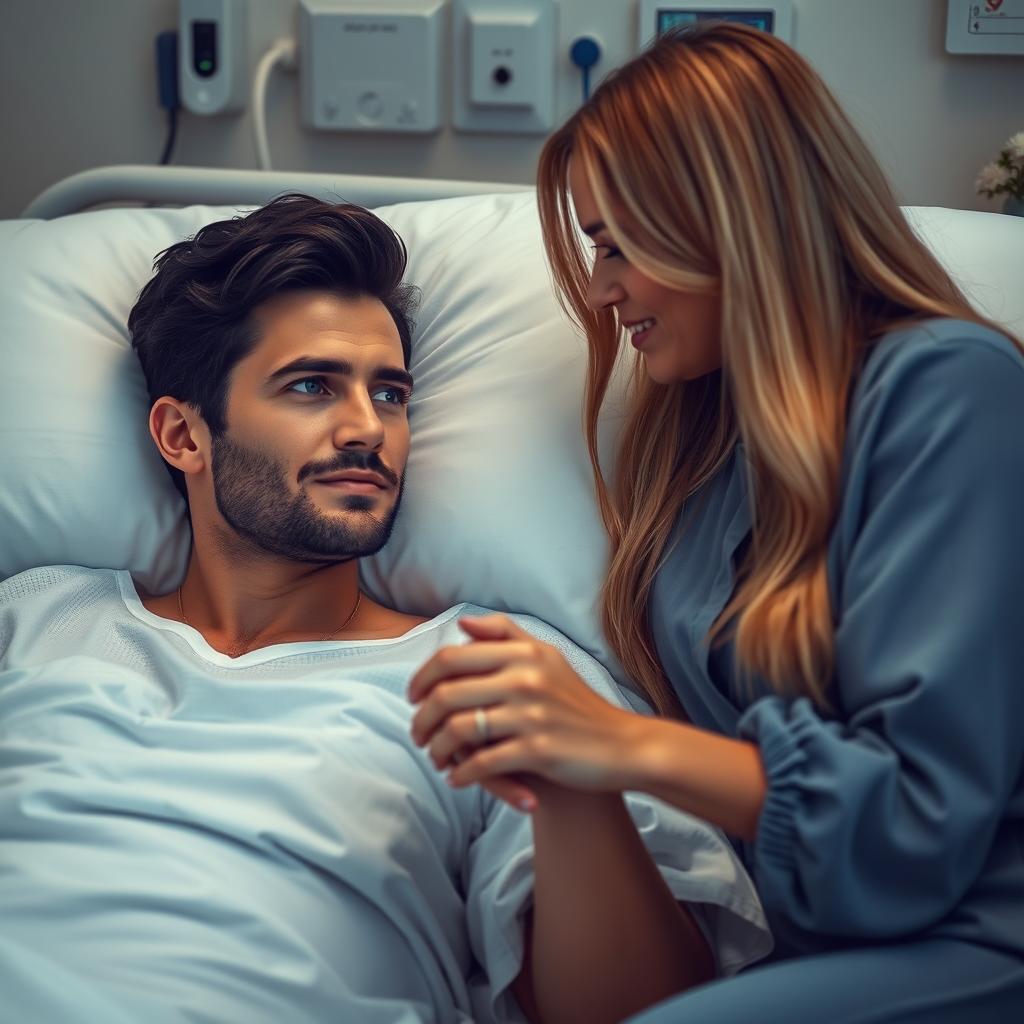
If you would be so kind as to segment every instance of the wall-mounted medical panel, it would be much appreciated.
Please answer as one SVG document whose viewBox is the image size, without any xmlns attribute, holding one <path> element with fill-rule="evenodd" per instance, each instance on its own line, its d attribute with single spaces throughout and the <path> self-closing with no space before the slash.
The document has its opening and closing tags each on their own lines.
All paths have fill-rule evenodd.
<svg viewBox="0 0 1024 1024">
<path fill-rule="evenodd" d="M 555 74 L 556 6 L 553 0 L 455 0 L 452 13 L 453 67 L 453 123 L 458 130 L 473 132 L 546 134 L 554 127 L 555 107 Z"/>
<path fill-rule="evenodd" d="M 946 46 L 947 53 L 958 54 L 1024 55 L 1024 0 L 948 0 Z"/>
<path fill-rule="evenodd" d="M 656 38 L 673 27 L 711 19 L 735 21 L 768 32 L 789 43 L 793 44 L 793 10 L 791 0 L 706 0 L 694 3 L 676 2 L 669 0 L 637 0 L 637 37 L 638 49 L 643 49 Z"/>
<path fill-rule="evenodd" d="M 442 102 L 441 56 L 444 37 L 445 0 L 369 0 L 360 4 L 335 0 L 299 0 L 299 60 L 302 119 L 307 126 L 321 130 L 373 132 L 432 132 L 440 129 Z"/>
<path fill-rule="evenodd" d="M 178 70 L 180 99 L 185 109 L 194 114 L 209 115 L 240 112 L 244 108 L 249 79 L 247 7 L 246 0 L 179 0 Z"/>
</svg>

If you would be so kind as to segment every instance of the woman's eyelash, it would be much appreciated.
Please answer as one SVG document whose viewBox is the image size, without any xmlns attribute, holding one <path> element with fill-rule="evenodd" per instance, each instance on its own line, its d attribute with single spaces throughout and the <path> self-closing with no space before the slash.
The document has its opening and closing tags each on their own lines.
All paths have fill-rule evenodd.
<svg viewBox="0 0 1024 1024">
<path fill-rule="evenodd" d="M 606 249 L 607 251 L 604 256 L 599 258 L 609 258 L 621 256 L 621 251 L 616 247 L 603 243 L 594 243 L 591 247 L 596 256 L 599 256 L 597 250 L 602 249 Z"/>
</svg>

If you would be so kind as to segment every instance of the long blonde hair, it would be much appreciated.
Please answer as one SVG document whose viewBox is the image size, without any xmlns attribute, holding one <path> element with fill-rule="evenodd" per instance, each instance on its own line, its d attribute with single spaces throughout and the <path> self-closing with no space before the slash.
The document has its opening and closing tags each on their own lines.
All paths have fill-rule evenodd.
<svg viewBox="0 0 1024 1024">
<path fill-rule="evenodd" d="M 752 542 L 734 596 L 711 629 L 712 643 L 734 628 L 740 664 L 782 693 L 807 695 L 826 709 L 835 638 L 825 569 L 828 540 L 837 513 L 847 410 L 853 384 L 873 341 L 898 323 L 929 317 L 955 317 L 995 326 L 974 312 L 951 278 L 909 227 L 877 163 L 820 78 L 796 52 L 767 33 L 720 21 L 670 33 L 606 79 L 590 99 L 544 146 L 538 172 L 538 199 L 545 243 L 561 304 L 587 335 L 589 351 L 584 424 L 601 513 L 610 541 L 611 561 L 601 596 L 603 628 L 623 667 L 662 713 L 680 713 L 677 699 L 659 664 L 647 618 L 651 589 L 683 502 L 715 474 L 742 438 L 748 459 L 754 516 Z M 722 370 L 698 379 L 668 386 L 651 381 L 637 356 L 616 470 L 609 488 L 600 468 L 597 439 L 598 418 L 620 350 L 620 327 L 614 310 L 587 308 L 590 259 L 579 237 L 568 192 L 569 158 L 583 166 L 605 224 L 629 262 L 669 288 L 720 291 Z"/>
</svg>

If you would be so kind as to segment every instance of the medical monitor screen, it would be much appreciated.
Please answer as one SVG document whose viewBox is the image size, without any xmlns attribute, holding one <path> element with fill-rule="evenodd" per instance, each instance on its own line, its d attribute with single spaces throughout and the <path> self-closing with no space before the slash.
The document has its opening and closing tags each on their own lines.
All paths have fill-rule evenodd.
<svg viewBox="0 0 1024 1024">
<path fill-rule="evenodd" d="M 746 10 L 734 11 L 726 10 L 674 9 L 663 8 L 657 10 L 657 32 L 659 36 L 675 26 L 691 24 L 703 20 L 721 20 L 736 21 L 772 34 L 774 25 L 774 13 L 769 10 Z"/>
</svg>

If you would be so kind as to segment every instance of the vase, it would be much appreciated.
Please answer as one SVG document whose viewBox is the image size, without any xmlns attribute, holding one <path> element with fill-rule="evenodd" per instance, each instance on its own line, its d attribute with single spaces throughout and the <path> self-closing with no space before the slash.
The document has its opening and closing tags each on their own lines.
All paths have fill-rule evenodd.
<svg viewBox="0 0 1024 1024">
<path fill-rule="evenodd" d="M 1002 213 L 1020 217 L 1024 217 L 1024 199 L 1013 196 L 1007 196 L 1002 207 Z"/>
</svg>

